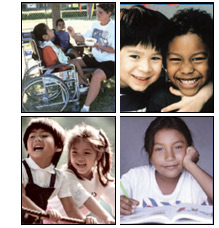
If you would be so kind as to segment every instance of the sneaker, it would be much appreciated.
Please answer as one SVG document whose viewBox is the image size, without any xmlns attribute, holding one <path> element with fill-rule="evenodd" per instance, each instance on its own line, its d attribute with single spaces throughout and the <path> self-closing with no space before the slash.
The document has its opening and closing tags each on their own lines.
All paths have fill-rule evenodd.
<svg viewBox="0 0 219 228">
<path fill-rule="evenodd" d="M 90 111 L 84 108 L 83 108 L 79 111 L 82 112 L 88 112 Z"/>
<path fill-rule="evenodd" d="M 87 92 L 89 88 L 89 87 L 84 85 L 80 85 L 79 88 L 80 93 L 82 94 Z"/>
</svg>

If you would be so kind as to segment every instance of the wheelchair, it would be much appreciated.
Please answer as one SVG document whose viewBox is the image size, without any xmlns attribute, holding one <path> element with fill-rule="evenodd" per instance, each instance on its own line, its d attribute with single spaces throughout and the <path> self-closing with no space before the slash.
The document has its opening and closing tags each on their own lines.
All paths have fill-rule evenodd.
<svg viewBox="0 0 219 228">
<path fill-rule="evenodd" d="M 54 66 L 46 67 L 43 61 L 41 48 L 39 46 L 39 42 L 35 38 L 32 32 L 29 35 L 29 41 L 33 52 L 32 57 L 36 62 L 36 65 L 31 66 L 24 74 L 22 82 L 22 112 L 63 112 L 68 104 L 68 103 L 72 103 L 71 112 L 78 112 L 80 108 L 80 101 L 79 103 L 80 94 L 87 93 L 88 87 L 84 88 L 80 88 L 79 83 L 78 74 L 73 64 L 58 64 Z M 63 67 L 67 67 L 69 69 L 62 71 L 58 70 Z M 27 41 L 27 37 L 25 41 Z"/>
</svg>

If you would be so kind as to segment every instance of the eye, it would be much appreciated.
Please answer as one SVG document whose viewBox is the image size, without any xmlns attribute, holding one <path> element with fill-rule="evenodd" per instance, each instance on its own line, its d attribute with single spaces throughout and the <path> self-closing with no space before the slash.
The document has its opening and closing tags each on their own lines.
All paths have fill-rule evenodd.
<svg viewBox="0 0 219 228">
<path fill-rule="evenodd" d="M 73 150 L 70 152 L 74 155 L 78 154 L 77 153 L 77 151 Z"/>
<path fill-rule="evenodd" d="M 160 147 L 156 147 L 154 150 L 157 152 L 161 152 L 165 149 L 161 147 Z"/>
<path fill-rule="evenodd" d="M 192 61 L 197 62 L 201 62 L 207 59 L 206 57 L 196 57 L 192 59 Z"/>
<path fill-rule="evenodd" d="M 84 152 L 86 155 L 90 155 L 92 153 L 90 152 L 86 151 Z"/>
<path fill-rule="evenodd" d="M 137 55 L 131 55 L 128 57 L 130 57 L 134 59 L 139 59 L 141 57 Z"/>
<path fill-rule="evenodd" d="M 169 61 L 174 62 L 180 62 L 182 60 L 179 58 L 169 58 Z"/>
<path fill-rule="evenodd" d="M 162 60 L 162 57 L 156 56 L 155 56 L 151 58 L 152 60 L 157 61 Z"/>
<path fill-rule="evenodd" d="M 174 148 L 178 150 L 183 148 L 183 146 L 181 145 L 176 145 Z"/>
</svg>

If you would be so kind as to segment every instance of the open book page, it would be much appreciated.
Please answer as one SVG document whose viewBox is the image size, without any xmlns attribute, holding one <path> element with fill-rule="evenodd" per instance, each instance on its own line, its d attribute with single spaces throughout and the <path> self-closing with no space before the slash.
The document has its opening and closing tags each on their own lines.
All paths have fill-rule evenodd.
<svg viewBox="0 0 219 228">
<path fill-rule="evenodd" d="M 174 211 L 173 218 L 174 221 L 182 223 L 187 222 L 189 222 L 189 220 L 193 220 L 195 222 L 205 223 L 212 224 L 213 222 L 213 206 L 202 206 L 191 204 L 181 204 L 177 206 L 176 206 Z"/>
<path fill-rule="evenodd" d="M 213 207 L 211 206 L 199 206 L 191 204 L 179 204 L 181 205 L 173 206 L 166 206 L 150 208 L 136 208 L 136 212 L 131 215 L 127 216 L 121 216 L 120 219 L 120 223 L 123 224 L 128 224 L 151 223 L 188 223 L 186 224 L 193 223 L 203 223 L 212 224 L 213 222 Z"/>
</svg>

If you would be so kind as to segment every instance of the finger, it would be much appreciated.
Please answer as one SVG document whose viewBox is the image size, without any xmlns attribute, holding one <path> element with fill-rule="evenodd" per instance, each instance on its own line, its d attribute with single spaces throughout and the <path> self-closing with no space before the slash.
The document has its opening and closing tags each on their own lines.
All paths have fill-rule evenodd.
<svg viewBox="0 0 219 228">
<path fill-rule="evenodd" d="M 179 96 L 183 96 L 183 95 L 179 90 L 175 89 L 172 87 L 170 87 L 169 90 L 173 95 Z"/>
<path fill-rule="evenodd" d="M 174 103 L 162 109 L 161 108 L 161 112 L 170 112 L 176 110 L 180 108 L 180 102 L 176 102 L 178 103 Z"/>
</svg>

